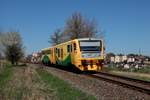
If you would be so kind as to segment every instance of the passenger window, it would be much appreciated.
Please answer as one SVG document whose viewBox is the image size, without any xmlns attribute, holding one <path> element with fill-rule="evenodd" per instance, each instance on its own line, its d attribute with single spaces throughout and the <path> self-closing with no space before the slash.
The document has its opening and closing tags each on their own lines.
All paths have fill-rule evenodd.
<svg viewBox="0 0 150 100">
<path fill-rule="evenodd" d="M 58 50 L 58 57 L 60 57 L 60 49 L 56 49 Z"/>
<path fill-rule="evenodd" d="M 67 45 L 67 51 L 69 54 L 70 50 L 70 45 Z"/>
<path fill-rule="evenodd" d="M 57 48 L 55 48 L 55 53 L 57 53 Z"/>
<path fill-rule="evenodd" d="M 74 52 L 76 49 L 76 43 L 72 44 L 74 45 Z"/>
</svg>

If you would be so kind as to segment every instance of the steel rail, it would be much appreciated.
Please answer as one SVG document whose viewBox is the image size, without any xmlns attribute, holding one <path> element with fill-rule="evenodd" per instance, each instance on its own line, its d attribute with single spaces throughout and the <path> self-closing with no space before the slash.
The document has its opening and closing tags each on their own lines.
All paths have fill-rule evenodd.
<svg viewBox="0 0 150 100">
<path fill-rule="evenodd" d="M 119 75 L 117 75 L 105 72 L 98 72 L 97 74 L 108 76 L 110 76 L 116 78 L 125 79 L 123 80 L 131 81 L 143 84 L 148 85 L 150 86 L 150 82 L 149 81 L 145 81 L 133 78 Z"/>
<path fill-rule="evenodd" d="M 107 73 L 100 72 L 96 74 L 88 74 L 88 76 L 101 80 L 107 81 L 113 83 L 117 84 L 121 86 L 129 88 L 135 90 L 145 93 L 150 95 L 150 88 L 147 88 L 143 86 L 140 86 L 136 84 L 131 84 L 131 82 L 137 82 L 139 85 L 139 83 L 143 85 L 143 84 L 150 87 L 150 82 L 140 80 L 134 79 L 132 81 L 132 78 L 125 77 L 123 76 L 124 77 L 120 76 Z M 122 80 L 129 81 L 127 82 L 120 81 L 120 79 Z M 99 76 L 99 74 L 103 75 L 104 76 Z M 118 81 L 117 78 L 119 78 L 119 79 Z M 116 79 L 114 79 L 115 77 Z"/>
</svg>

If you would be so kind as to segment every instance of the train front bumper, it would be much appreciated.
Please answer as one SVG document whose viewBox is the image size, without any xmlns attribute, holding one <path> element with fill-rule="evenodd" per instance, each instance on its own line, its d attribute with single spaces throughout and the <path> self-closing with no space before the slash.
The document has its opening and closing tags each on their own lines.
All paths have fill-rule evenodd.
<svg viewBox="0 0 150 100">
<path fill-rule="evenodd" d="M 83 71 L 98 71 L 102 69 L 103 64 L 103 60 L 98 59 L 88 60 L 82 59 L 79 66 L 79 69 Z"/>
</svg>

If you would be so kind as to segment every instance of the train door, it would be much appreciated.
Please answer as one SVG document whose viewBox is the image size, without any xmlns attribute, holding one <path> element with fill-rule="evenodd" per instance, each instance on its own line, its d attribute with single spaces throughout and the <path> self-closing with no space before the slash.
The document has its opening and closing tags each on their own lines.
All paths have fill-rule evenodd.
<svg viewBox="0 0 150 100">
<path fill-rule="evenodd" d="M 61 61 L 63 61 L 63 48 L 61 48 Z"/>
<path fill-rule="evenodd" d="M 51 48 L 51 59 L 50 59 L 52 64 L 54 64 L 54 50 L 55 49 Z"/>
<path fill-rule="evenodd" d="M 56 48 L 53 48 L 53 61 L 55 65 L 56 63 Z"/>
<path fill-rule="evenodd" d="M 73 41 L 71 45 L 72 49 L 71 56 L 71 61 L 74 66 L 75 64 L 75 60 L 77 56 L 77 49 L 76 51 L 77 47 L 76 49 L 76 43 L 74 42 Z"/>
<path fill-rule="evenodd" d="M 50 48 L 50 50 L 49 55 L 50 53 L 49 57 L 50 65 L 52 62 L 52 48 Z"/>
<path fill-rule="evenodd" d="M 70 50 L 71 60 L 71 64 L 74 64 L 74 56 L 72 42 L 70 45 Z"/>
</svg>

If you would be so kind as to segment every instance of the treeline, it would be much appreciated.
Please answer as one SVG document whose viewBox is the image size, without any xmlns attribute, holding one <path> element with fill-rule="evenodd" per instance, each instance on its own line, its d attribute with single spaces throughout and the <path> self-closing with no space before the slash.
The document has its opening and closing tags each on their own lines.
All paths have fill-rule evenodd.
<svg viewBox="0 0 150 100">
<path fill-rule="evenodd" d="M 12 31 L 8 32 L 0 32 L 0 58 L 2 57 L 2 53 L 4 55 L 7 60 L 11 62 L 11 64 L 15 65 L 19 64 L 18 63 L 21 59 L 22 57 L 23 59 L 24 53 L 24 47 L 22 41 L 22 39 L 19 33 L 20 32 L 15 31 Z"/>
<path fill-rule="evenodd" d="M 66 21 L 63 27 L 65 28 L 61 29 L 59 28 L 54 31 L 50 36 L 49 44 L 50 42 L 53 46 L 54 45 L 67 41 L 72 39 L 83 38 L 92 38 L 96 37 L 99 38 L 103 38 L 104 33 L 102 31 L 99 27 L 98 29 L 98 26 L 95 20 L 94 19 L 90 20 L 84 17 L 81 13 L 77 12 L 76 12 L 72 14 Z"/>
</svg>

